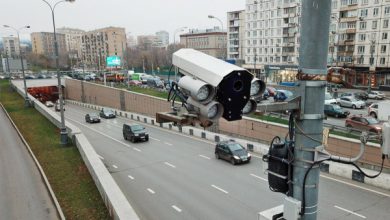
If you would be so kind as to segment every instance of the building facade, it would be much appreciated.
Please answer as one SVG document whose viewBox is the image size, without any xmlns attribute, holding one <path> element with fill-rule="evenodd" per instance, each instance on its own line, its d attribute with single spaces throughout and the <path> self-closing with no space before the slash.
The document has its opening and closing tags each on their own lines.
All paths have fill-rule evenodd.
<svg viewBox="0 0 390 220">
<path fill-rule="evenodd" d="M 76 59 L 80 58 L 82 54 L 82 39 L 81 41 L 82 36 L 85 32 L 85 31 L 78 29 L 70 28 L 62 27 L 64 28 L 59 28 L 58 27 L 57 32 L 65 35 L 65 39 L 66 49 L 68 52 L 70 57 Z"/>
<path fill-rule="evenodd" d="M 161 47 L 166 47 L 164 48 L 168 47 L 169 43 L 169 33 L 166 31 L 160 31 L 156 33 L 157 38 L 159 42 L 161 45 Z"/>
<path fill-rule="evenodd" d="M 212 56 L 222 59 L 227 59 L 227 32 L 221 30 L 217 28 L 213 29 L 199 30 L 195 29 L 191 30 L 187 33 L 180 35 L 180 44 L 187 48 L 191 48 L 195 49 Z"/>
<path fill-rule="evenodd" d="M 44 55 L 48 57 L 55 57 L 54 36 L 54 34 L 49 32 L 33 32 L 35 33 L 31 33 L 32 53 L 42 55 Z M 58 48 L 59 54 L 65 54 L 67 50 L 66 49 L 65 36 L 66 35 L 57 33 L 56 36 L 58 44 Z"/>
<path fill-rule="evenodd" d="M 106 68 L 106 61 L 107 57 L 112 56 L 116 56 L 120 57 L 122 61 L 122 66 L 125 59 L 125 53 L 127 46 L 125 29 L 117 27 L 108 27 L 105 28 L 89 31 L 83 34 L 81 39 L 82 49 L 82 54 L 81 58 L 84 65 L 88 67 L 102 69 Z"/>
<path fill-rule="evenodd" d="M 156 35 L 139 35 L 141 36 L 137 36 L 137 47 L 142 50 L 150 50 L 153 48 L 160 47 L 161 45 L 161 43 L 159 39 Z"/>
<path fill-rule="evenodd" d="M 227 15 L 227 50 L 227 59 L 230 60 L 234 60 L 236 64 L 244 63 L 243 62 L 243 55 L 245 47 L 244 48 L 245 24 L 245 10 L 239 10 L 241 11 L 236 11 L 228 12 Z"/>
<path fill-rule="evenodd" d="M 8 57 L 17 57 L 20 55 L 19 42 L 18 38 L 16 37 L 4 37 L 2 38 L 3 42 L 3 46 L 4 52 Z"/>
</svg>

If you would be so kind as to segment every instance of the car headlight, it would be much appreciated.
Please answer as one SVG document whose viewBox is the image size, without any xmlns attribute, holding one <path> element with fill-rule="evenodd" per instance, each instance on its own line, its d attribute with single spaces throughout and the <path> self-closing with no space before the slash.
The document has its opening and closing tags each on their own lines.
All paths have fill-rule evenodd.
<svg viewBox="0 0 390 220">
<path fill-rule="evenodd" d="M 135 134 L 136 137 L 140 136 L 138 135 L 140 134 Z"/>
<path fill-rule="evenodd" d="M 239 157 L 235 155 L 234 157 L 233 155 L 234 159 L 239 160 L 240 158 Z"/>
<path fill-rule="evenodd" d="M 248 152 L 247 157 L 251 157 L 251 154 L 249 153 Z"/>
</svg>

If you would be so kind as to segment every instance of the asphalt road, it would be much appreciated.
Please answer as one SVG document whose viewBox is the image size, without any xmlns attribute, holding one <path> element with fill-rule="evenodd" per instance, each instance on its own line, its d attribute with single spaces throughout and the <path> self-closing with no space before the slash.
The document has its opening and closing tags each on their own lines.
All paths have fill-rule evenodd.
<svg viewBox="0 0 390 220">
<path fill-rule="evenodd" d="M 21 220 L 40 219 L 38 220 L 53 219 L 58 219 L 55 208 L 50 198 L 46 188 L 38 170 L 31 157 L 2 109 L 0 109 L 0 196 L 0 219 L 9 220 L 14 219 Z"/>
<path fill-rule="evenodd" d="M 269 191 L 267 180 L 262 170 L 262 163 L 260 158 L 254 157 L 250 164 L 233 166 L 229 163 L 214 158 L 214 143 L 158 128 L 146 125 L 150 135 L 149 142 L 132 143 L 124 140 L 122 136 L 122 124 L 132 120 L 121 118 L 105 120 L 98 124 L 87 124 L 84 120 L 85 114 L 92 111 L 78 106 L 67 104 L 65 113 L 67 120 L 80 128 L 87 137 L 141 219 L 155 220 L 164 219 L 233 219 L 257 219 L 257 213 L 282 204 L 284 195 Z M 388 219 L 388 210 L 390 202 L 390 193 L 364 185 L 323 175 L 320 179 L 319 208 L 318 219 Z"/>
</svg>

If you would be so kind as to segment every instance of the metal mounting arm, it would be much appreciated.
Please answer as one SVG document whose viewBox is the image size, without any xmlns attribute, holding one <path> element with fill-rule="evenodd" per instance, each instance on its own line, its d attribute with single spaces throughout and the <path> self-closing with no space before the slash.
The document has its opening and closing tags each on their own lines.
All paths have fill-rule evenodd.
<svg viewBox="0 0 390 220">
<path fill-rule="evenodd" d="M 263 113 L 277 111 L 296 110 L 300 108 L 300 102 L 301 98 L 299 97 L 295 97 L 295 98 L 287 102 L 266 103 L 262 103 L 258 104 L 256 109 L 256 113 Z"/>
</svg>

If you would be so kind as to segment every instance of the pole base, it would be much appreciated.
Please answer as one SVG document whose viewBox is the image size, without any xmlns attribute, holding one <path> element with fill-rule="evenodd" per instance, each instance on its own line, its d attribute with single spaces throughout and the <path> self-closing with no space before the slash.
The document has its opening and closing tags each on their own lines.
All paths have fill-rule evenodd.
<svg viewBox="0 0 390 220">
<path fill-rule="evenodd" d="M 31 107 L 30 100 L 29 98 L 25 98 L 25 102 L 24 103 L 26 108 L 27 108 Z"/>
<path fill-rule="evenodd" d="M 60 144 L 63 145 L 67 145 L 68 143 L 68 133 L 66 129 L 67 128 L 63 129 L 65 128 L 61 128 L 60 135 Z"/>
</svg>

